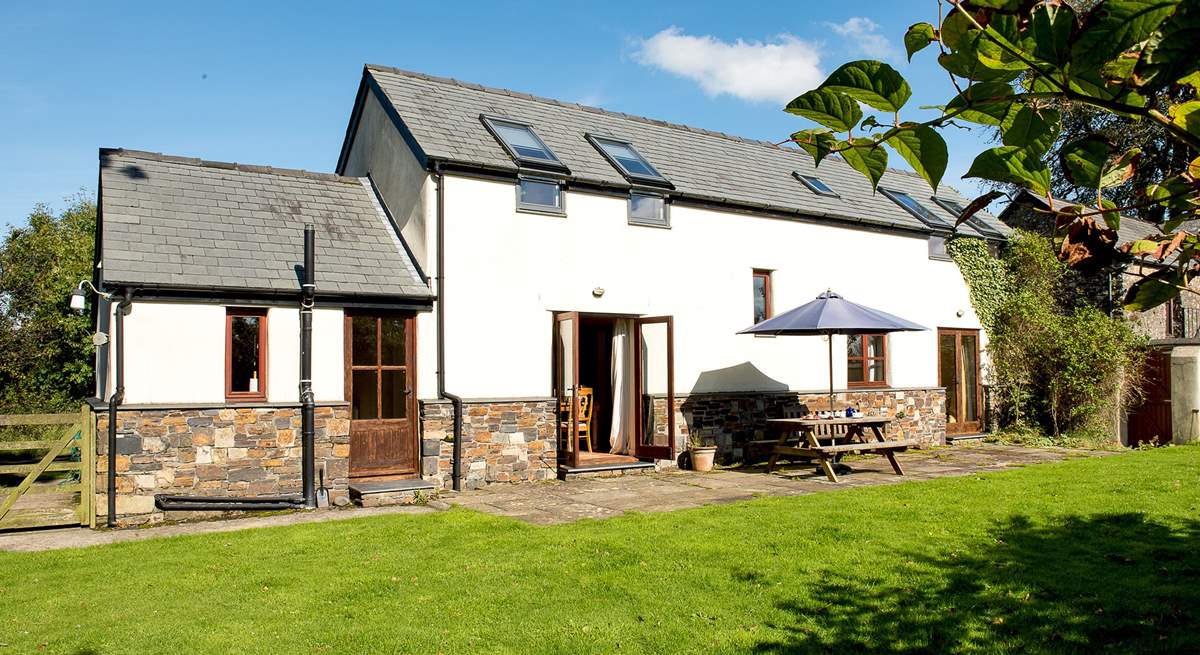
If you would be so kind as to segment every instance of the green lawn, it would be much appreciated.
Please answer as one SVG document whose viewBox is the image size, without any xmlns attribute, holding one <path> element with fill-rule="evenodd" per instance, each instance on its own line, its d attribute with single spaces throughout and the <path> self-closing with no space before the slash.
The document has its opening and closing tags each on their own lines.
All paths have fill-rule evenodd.
<svg viewBox="0 0 1200 655">
<path fill-rule="evenodd" d="M 1185 447 L 1052 464 L 988 475 L 861 489 L 541 528 L 462 510 L 415 516 L 402 515 L 141 542 L 39 554 L 0 554 L 0 653 L 460 653 L 527 652 L 665 653 L 1200 652 L 1200 448 Z"/>
</svg>

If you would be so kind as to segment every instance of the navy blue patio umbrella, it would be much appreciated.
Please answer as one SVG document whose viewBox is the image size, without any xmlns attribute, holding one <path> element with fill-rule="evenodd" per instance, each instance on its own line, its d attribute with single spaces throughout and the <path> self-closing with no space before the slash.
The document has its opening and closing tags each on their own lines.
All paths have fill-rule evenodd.
<svg viewBox="0 0 1200 655">
<path fill-rule="evenodd" d="M 848 335 L 905 331 L 922 331 L 928 328 L 888 313 L 851 302 L 831 290 L 827 290 L 812 301 L 743 330 L 737 334 L 829 336 L 829 387 L 830 409 L 834 409 L 832 334 Z"/>
</svg>

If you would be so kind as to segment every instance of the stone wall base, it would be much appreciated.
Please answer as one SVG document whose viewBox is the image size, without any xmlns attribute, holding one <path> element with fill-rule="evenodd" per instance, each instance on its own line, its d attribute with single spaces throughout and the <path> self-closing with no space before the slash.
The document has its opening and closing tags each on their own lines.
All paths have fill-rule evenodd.
<svg viewBox="0 0 1200 655">
<path fill-rule="evenodd" d="M 543 481 L 554 479 L 557 473 L 556 400 L 552 399 L 483 401 L 465 400 L 463 408 L 462 489 L 475 489 L 494 483 Z M 440 488 L 452 488 L 453 436 L 453 407 L 450 401 L 421 401 L 422 433 L 422 477 Z"/>
<path fill-rule="evenodd" d="M 219 512 L 163 512 L 155 507 L 155 495 L 163 494 L 213 497 L 244 496 L 270 496 L 302 493 L 301 468 L 302 457 L 300 411 L 298 407 L 217 407 L 201 409 L 119 409 L 116 463 L 117 525 L 126 526 L 173 520 L 191 520 L 215 517 Z M 325 486 L 330 489 L 331 503 L 348 497 L 349 437 L 348 406 L 317 406 L 315 416 L 316 471 L 325 468 Z M 99 411 L 97 415 L 97 505 L 100 524 L 106 521 L 107 499 L 107 412 Z"/>
</svg>

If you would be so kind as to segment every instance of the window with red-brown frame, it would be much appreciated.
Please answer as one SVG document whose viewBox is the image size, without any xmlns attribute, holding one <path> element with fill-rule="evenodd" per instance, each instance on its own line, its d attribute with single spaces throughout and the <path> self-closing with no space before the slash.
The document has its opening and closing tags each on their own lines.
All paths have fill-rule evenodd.
<svg viewBox="0 0 1200 655">
<path fill-rule="evenodd" d="M 233 402 L 266 401 L 267 335 L 267 313 L 265 309 L 243 308 L 228 308 L 226 319 L 225 394 L 227 400 Z"/>
<path fill-rule="evenodd" d="M 773 315 L 772 287 L 771 282 L 772 271 L 755 268 L 752 272 L 753 288 L 754 325 L 774 316 Z"/>
<path fill-rule="evenodd" d="M 847 335 L 847 375 L 848 387 L 887 387 L 887 334 L 862 334 L 860 335 Z"/>
</svg>

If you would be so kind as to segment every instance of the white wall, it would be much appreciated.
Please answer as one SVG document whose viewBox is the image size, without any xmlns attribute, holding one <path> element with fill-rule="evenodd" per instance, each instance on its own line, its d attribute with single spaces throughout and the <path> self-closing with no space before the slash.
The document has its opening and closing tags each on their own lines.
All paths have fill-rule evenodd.
<svg viewBox="0 0 1200 655">
<path fill-rule="evenodd" d="M 513 184 L 446 176 L 447 388 L 465 398 L 544 396 L 551 394 L 551 314 L 553 310 L 675 316 L 675 392 L 753 390 L 818 390 L 828 386 L 827 344 L 819 337 L 766 338 L 734 334 L 752 323 L 751 270 L 757 268 L 774 269 L 772 285 L 775 313 L 800 305 L 830 287 L 850 300 L 902 316 L 932 329 L 926 332 L 891 335 L 889 345 L 889 376 L 892 387 L 937 386 L 936 327 L 980 328 L 959 271 L 952 262 L 929 260 L 926 238 L 679 206 L 671 207 L 671 230 L 629 226 L 625 198 L 568 192 L 566 218 L 515 212 Z M 835 386 L 845 387 L 845 338 L 834 337 Z M 421 370 L 433 370 L 433 358 L 422 348 Z M 421 397 L 431 397 L 436 389 L 422 385 Z M 594 288 L 604 288 L 603 297 L 592 297 Z"/>
<path fill-rule="evenodd" d="M 160 302 L 142 302 L 135 299 L 131 311 L 125 318 L 125 404 L 225 404 L 225 306 L 212 304 Z M 299 323 L 298 308 L 269 308 L 267 344 L 267 402 L 299 402 Z M 339 308 L 319 308 L 314 311 L 313 360 L 314 390 L 317 402 L 343 400 L 343 311 Z M 110 341 L 110 347 L 115 349 L 115 341 Z"/>
</svg>

